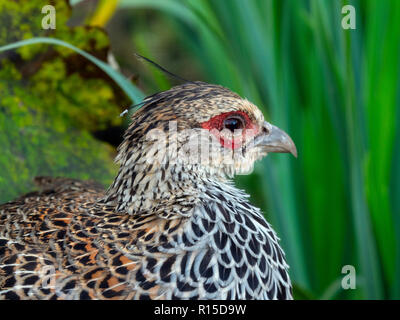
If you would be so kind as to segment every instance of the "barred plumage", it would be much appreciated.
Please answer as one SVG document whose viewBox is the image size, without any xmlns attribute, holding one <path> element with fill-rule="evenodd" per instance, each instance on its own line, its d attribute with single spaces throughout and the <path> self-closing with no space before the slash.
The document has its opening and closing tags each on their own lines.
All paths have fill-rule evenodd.
<svg viewBox="0 0 400 320">
<path fill-rule="evenodd" d="M 249 171 L 254 161 L 271 152 L 296 152 L 293 143 L 286 134 L 264 121 L 263 115 L 254 105 L 223 87 L 196 82 L 182 85 L 146 98 L 143 108 L 136 112 L 120 146 L 117 160 L 120 164 L 119 173 L 107 192 L 94 183 L 62 178 L 38 178 L 37 182 L 42 189 L 0 206 L 0 299 L 292 299 L 291 286 L 284 254 L 278 243 L 278 238 L 259 210 L 251 205 L 246 194 L 233 186 L 230 180 L 233 174 Z M 233 130 L 228 144 L 221 140 L 219 125 L 226 123 L 225 119 L 230 119 L 229 125 L 240 123 L 254 131 L 249 138 L 241 139 L 239 147 Z M 188 146 L 189 137 L 181 133 L 188 129 L 194 134 L 207 133 L 199 141 L 212 151 L 213 159 L 202 163 Z M 149 139 L 148 135 L 154 128 L 166 135 L 168 147 L 173 147 L 174 153 L 161 153 L 158 140 Z M 235 160 L 230 163 L 221 155 L 225 152 Z M 176 130 L 171 130 L 172 121 L 176 121 Z"/>
</svg>

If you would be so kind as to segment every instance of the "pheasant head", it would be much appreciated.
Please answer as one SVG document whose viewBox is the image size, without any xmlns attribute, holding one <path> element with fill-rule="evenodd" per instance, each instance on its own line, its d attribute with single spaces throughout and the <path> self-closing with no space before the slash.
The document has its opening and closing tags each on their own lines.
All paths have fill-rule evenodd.
<svg viewBox="0 0 400 320">
<path fill-rule="evenodd" d="M 126 210 L 132 213 L 153 208 L 161 203 L 165 206 L 165 201 L 178 197 L 185 198 L 187 203 L 199 196 L 205 181 L 211 181 L 225 183 L 236 174 L 245 174 L 251 171 L 255 161 L 265 156 L 270 152 L 289 152 L 297 156 L 295 144 L 285 132 L 264 120 L 263 114 L 255 105 L 224 87 L 200 82 L 190 82 L 148 97 L 144 101 L 142 108 L 133 114 L 131 123 L 124 136 L 124 140 L 118 150 L 117 160 L 121 166 L 117 177 L 108 191 L 108 199 L 117 202 L 119 210 Z"/>
</svg>

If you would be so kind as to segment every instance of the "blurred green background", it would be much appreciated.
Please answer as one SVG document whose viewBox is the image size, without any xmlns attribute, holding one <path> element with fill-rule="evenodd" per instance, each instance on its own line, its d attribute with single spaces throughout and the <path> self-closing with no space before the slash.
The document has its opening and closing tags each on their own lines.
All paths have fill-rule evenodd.
<svg viewBox="0 0 400 320">
<path fill-rule="evenodd" d="M 126 123 L 117 115 L 130 104 L 139 102 L 143 95 L 167 89 L 178 83 L 153 67 L 136 60 L 133 53 L 138 52 L 184 78 L 221 84 L 247 98 L 261 108 L 268 120 L 288 132 L 296 143 L 299 153 L 298 159 L 285 155 L 271 155 L 257 165 L 252 175 L 237 177 L 237 184 L 251 194 L 253 203 L 261 207 L 279 235 L 288 260 L 296 299 L 400 299 L 400 63 L 400 2 L 396 0 L 343 1 L 339 0 L 130 0 L 70 1 L 71 8 L 62 1 L 32 1 L 3 1 L 0 5 L 0 184 L 0 202 L 5 202 L 32 188 L 31 181 L 34 175 L 59 175 L 98 180 L 107 186 L 116 172 L 112 159 Z M 43 30 L 41 8 L 48 3 L 55 5 L 57 26 L 55 30 Z M 341 285 L 344 265 L 354 265 L 357 276 L 356 289 L 344 290 Z M 342 28 L 342 6 L 353 5 L 356 13 L 356 30 Z"/>
</svg>

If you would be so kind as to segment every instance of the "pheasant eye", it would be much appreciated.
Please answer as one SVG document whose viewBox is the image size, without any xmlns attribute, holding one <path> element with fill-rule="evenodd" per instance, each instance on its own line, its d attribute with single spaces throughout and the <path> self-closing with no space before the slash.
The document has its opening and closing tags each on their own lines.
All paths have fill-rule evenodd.
<svg viewBox="0 0 400 320">
<path fill-rule="evenodd" d="M 227 129 L 231 131 L 232 132 L 234 132 L 234 130 L 242 129 L 245 127 L 244 120 L 239 117 L 229 117 L 225 119 L 223 123 L 223 129 Z"/>
</svg>

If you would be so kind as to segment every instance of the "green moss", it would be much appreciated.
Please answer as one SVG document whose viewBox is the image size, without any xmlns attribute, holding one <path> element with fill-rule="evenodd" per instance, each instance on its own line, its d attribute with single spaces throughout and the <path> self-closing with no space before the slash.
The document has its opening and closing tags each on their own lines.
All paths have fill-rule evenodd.
<svg viewBox="0 0 400 320">
<path fill-rule="evenodd" d="M 120 110 L 128 102 L 108 77 L 82 57 L 67 49 L 48 45 L 31 45 L 0 55 L 0 145 L 2 149 L 0 153 L 0 204 L 33 189 L 32 178 L 38 175 L 64 176 L 85 179 L 94 179 L 106 185 L 110 184 L 117 169 L 113 162 L 115 151 L 112 147 L 95 139 L 90 133 L 113 125 L 121 125 Z M 57 20 L 56 30 L 43 30 L 41 26 L 42 17 L 41 8 L 50 1 L 9 1 L 0 3 L 0 45 L 6 44 L 36 36 L 50 36 L 64 40 L 104 60 L 108 49 L 108 39 L 105 33 L 97 28 L 78 27 L 70 28 L 66 24 L 70 15 L 70 9 L 65 1 L 54 1 Z"/>
</svg>

